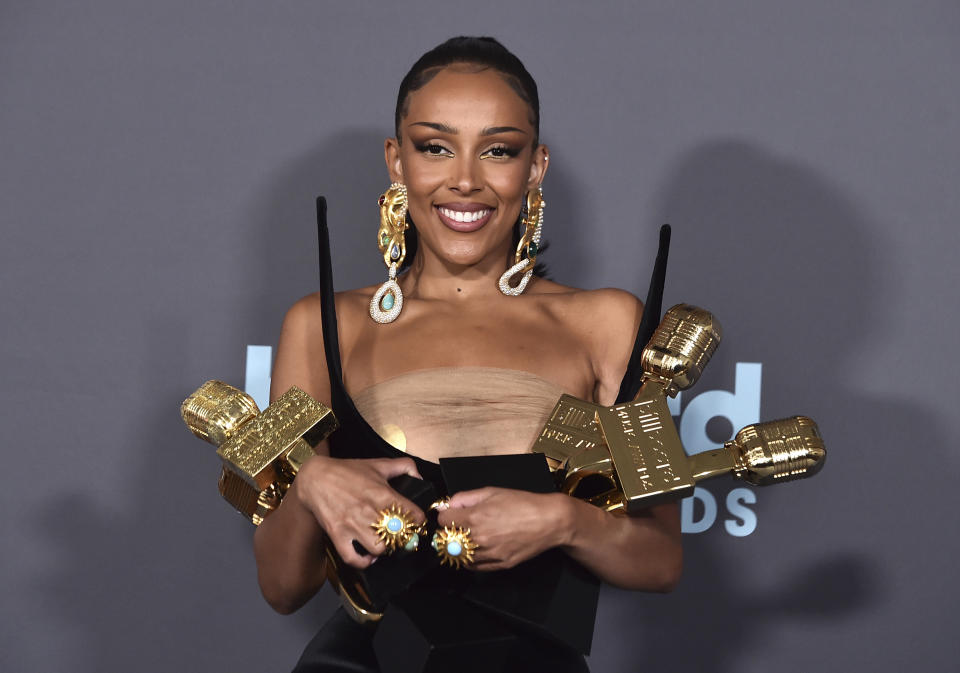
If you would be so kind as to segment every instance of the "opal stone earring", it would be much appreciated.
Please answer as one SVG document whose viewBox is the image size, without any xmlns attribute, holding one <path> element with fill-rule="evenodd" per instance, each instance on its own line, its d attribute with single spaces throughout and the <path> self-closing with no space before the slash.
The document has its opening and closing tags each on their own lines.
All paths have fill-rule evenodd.
<svg viewBox="0 0 960 673">
<path fill-rule="evenodd" d="M 543 211 L 545 207 L 541 187 L 527 193 L 523 214 L 524 231 L 515 252 L 514 263 L 499 279 L 498 287 L 504 295 L 515 296 L 522 294 L 532 276 L 539 250 L 543 220 Z M 523 274 L 515 287 L 511 285 L 512 278 L 519 273 Z"/>
<path fill-rule="evenodd" d="M 407 212 L 407 190 L 404 184 L 394 182 L 379 198 L 378 202 L 380 209 L 380 226 L 378 232 L 378 246 L 388 270 L 388 280 L 381 285 L 370 300 L 370 316 L 377 322 L 382 324 L 394 321 L 402 311 L 403 299 L 402 292 L 396 280 L 397 271 L 404 261 L 406 252 L 404 234 L 408 226 L 406 218 Z"/>
</svg>

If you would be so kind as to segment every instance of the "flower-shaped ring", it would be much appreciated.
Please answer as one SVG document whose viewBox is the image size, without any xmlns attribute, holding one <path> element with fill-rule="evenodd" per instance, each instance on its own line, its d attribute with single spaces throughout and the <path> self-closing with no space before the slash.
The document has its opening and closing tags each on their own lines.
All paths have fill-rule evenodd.
<svg viewBox="0 0 960 673">
<path fill-rule="evenodd" d="M 473 554 L 479 547 L 471 540 L 469 528 L 457 527 L 454 521 L 450 526 L 446 526 L 438 530 L 434 536 L 432 544 L 441 560 L 441 565 L 447 565 L 457 569 L 471 565 L 473 561 Z"/>
<path fill-rule="evenodd" d="M 387 554 L 392 553 L 398 549 L 403 548 L 409 550 L 415 549 L 419 541 L 419 534 L 420 526 L 413 521 L 410 514 L 394 503 L 390 507 L 379 512 L 379 519 L 371 524 L 371 526 L 385 546 Z"/>
</svg>

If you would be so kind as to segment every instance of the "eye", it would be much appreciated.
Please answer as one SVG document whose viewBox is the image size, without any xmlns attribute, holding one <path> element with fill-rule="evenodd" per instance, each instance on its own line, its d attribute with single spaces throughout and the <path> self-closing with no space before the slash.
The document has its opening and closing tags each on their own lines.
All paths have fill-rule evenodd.
<svg viewBox="0 0 960 673">
<path fill-rule="evenodd" d="M 433 156 L 444 156 L 452 154 L 448 149 L 436 143 L 423 143 L 415 146 L 416 150 L 421 153 Z"/>
<path fill-rule="evenodd" d="M 482 156 L 497 158 L 511 158 L 518 155 L 518 151 L 505 145 L 498 145 L 493 147 L 492 147 L 485 151 Z"/>
</svg>

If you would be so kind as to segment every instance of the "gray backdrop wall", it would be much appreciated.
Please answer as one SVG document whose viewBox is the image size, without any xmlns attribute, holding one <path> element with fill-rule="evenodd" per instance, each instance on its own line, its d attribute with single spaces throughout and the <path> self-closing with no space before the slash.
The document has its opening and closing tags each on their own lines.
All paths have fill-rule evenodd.
<svg viewBox="0 0 960 673">
<path fill-rule="evenodd" d="M 519 54 L 541 86 L 544 140 L 552 147 L 546 228 L 554 277 L 574 285 L 645 290 L 660 222 L 676 226 L 666 302 L 691 302 L 712 309 L 725 325 L 725 341 L 703 380 L 679 404 L 685 438 L 704 445 L 724 440 L 739 422 L 805 412 L 818 420 L 830 447 L 827 467 L 816 479 L 762 491 L 718 481 L 684 504 L 686 572 L 679 590 L 665 597 L 604 590 L 591 663 L 597 671 L 954 671 L 958 658 L 955 495 L 960 457 L 948 439 L 960 400 L 956 362 L 960 137 L 960 6 L 955 2 L 644 2 L 630 3 L 404 2 L 6 2 L 0 4 L 0 171 L 3 455 L 0 668 L 5 671 L 286 671 L 336 600 L 326 591 L 294 617 L 278 617 L 258 596 L 248 526 L 216 494 L 217 460 L 178 420 L 179 401 L 208 377 L 262 388 L 266 373 L 245 370 L 248 345 L 274 345 L 285 307 L 317 286 L 313 197 L 328 195 L 338 287 L 368 284 L 383 276 L 372 246 L 376 196 L 387 182 L 381 156 L 399 80 L 418 55 L 451 34 L 495 34 Z"/>
</svg>

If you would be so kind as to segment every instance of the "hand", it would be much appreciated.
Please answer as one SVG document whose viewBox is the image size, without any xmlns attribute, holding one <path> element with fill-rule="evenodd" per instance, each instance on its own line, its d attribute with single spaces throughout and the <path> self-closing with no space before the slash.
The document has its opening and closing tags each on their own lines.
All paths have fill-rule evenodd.
<svg viewBox="0 0 960 673">
<path fill-rule="evenodd" d="M 469 528 L 471 540 L 478 545 L 471 568 L 484 571 L 500 570 L 512 567 L 548 549 L 563 544 L 568 531 L 567 496 L 560 494 L 539 494 L 518 490 L 489 487 L 455 494 L 450 501 L 450 507 L 439 514 L 438 521 L 443 526 L 454 525 Z"/>
<path fill-rule="evenodd" d="M 387 482 L 391 478 L 404 474 L 421 479 L 414 462 L 411 458 L 385 459 L 337 459 L 322 455 L 311 457 L 303 466 L 296 477 L 297 496 L 302 504 L 312 513 L 345 563 L 357 568 L 367 568 L 386 548 L 370 525 L 380 519 L 379 512 L 395 503 L 419 524 L 425 521 L 424 513 L 415 504 L 392 489 Z M 360 555 L 353 547 L 354 540 L 369 551 L 371 555 Z"/>
</svg>

